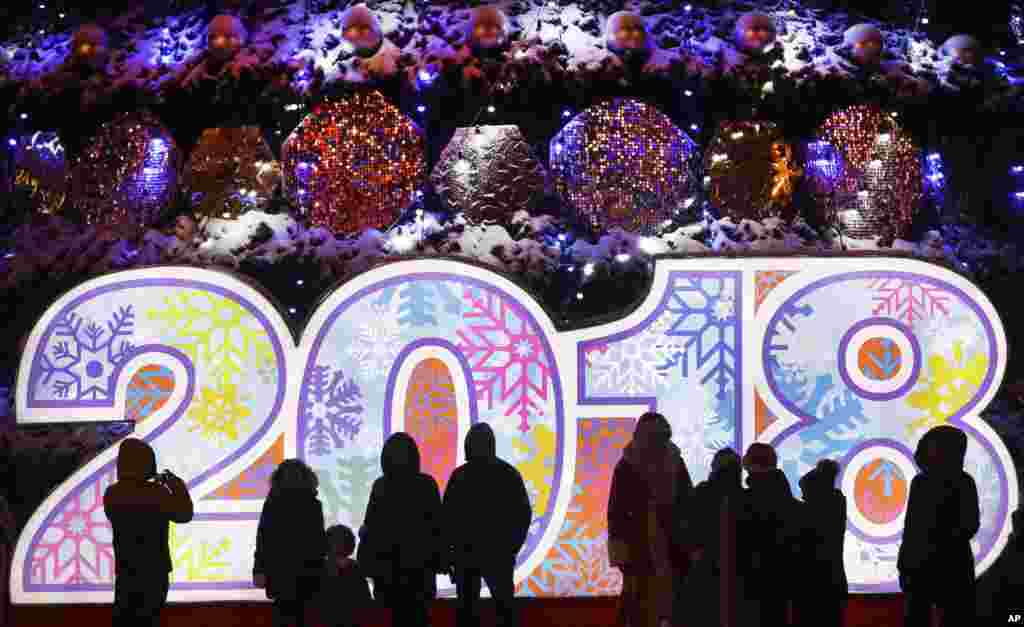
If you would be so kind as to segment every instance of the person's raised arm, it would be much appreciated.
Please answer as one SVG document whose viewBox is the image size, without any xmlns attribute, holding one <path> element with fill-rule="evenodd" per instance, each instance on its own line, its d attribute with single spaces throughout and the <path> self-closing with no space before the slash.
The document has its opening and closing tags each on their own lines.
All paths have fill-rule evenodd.
<svg viewBox="0 0 1024 627">
<path fill-rule="evenodd" d="M 181 478 L 168 472 L 165 482 L 170 495 L 166 502 L 165 511 L 169 516 L 173 522 L 181 524 L 190 522 L 194 515 L 194 506 L 186 484 Z"/>
</svg>

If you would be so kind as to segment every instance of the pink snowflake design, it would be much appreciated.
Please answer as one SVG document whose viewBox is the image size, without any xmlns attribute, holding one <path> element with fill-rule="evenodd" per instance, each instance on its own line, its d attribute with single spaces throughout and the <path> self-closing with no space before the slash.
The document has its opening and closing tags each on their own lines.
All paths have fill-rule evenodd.
<svg viewBox="0 0 1024 627">
<path fill-rule="evenodd" d="M 114 569 L 114 551 L 112 541 L 112 529 L 103 509 L 103 496 L 106 489 L 114 480 L 114 469 L 105 471 L 91 483 L 69 498 L 53 513 L 38 540 L 29 549 L 29 568 L 31 583 L 38 584 L 112 584 Z"/>
<path fill-rule="evenodd" d="M 488 408 L 493 408 L 496 396 L 501 403 L 511 402 L 506 406 L 505 416 L 518 415 L 520 419 L 519 430 L 525 433 L 530 429 L 529 417 L 535 412 L 543 414 L 542 401 L 547 401 L 551 373 L 543 343 L 521 310 L 492 292 L 467 289 L 463 293 L 467 306 L 462 315 L 467 327 L 456 331 L 460 339 L 457 345 L 470 363 L 473 374 L 476 398 L 488 402 Z"/>
<path fill-rule="evenodd" d="M 922 281 L 910 279 L 877 278 L 869 280 L 868 287 L 876 292 L 873 298 L 876 304 L 873 310 L 873 314 L 892 316 L 911 325 L 916 321 L 930 319 L 938 314 L 949 315 L 948 302 L 951 296 L 941 288 Z"/>
</svg>

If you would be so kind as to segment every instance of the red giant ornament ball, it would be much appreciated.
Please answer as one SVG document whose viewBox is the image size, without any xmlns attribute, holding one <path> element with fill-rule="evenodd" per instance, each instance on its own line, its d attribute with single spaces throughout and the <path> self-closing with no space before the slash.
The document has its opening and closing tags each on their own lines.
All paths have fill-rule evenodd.
<svg viewBox="0 0 1024 627">
<path fill-rule="evenodd" d="M 855 238 L 881 237 L 883 241 L 908 237 L 913 220 L 922 198 L 921 152 L 909 135 L 899 127 L 896 117 L 870 105 L 856 105 L 830 115 L 818 131 L 818 139 L 833 146 L 843 162 L 837 176 L 830 180 L 817 175 L 814 188 L 828 192 L 818 195 L 819 203 L 826 203 L 821 209 L 825 215 L 836 218 L 845 234 Z"/>
<path fill-rule="evenodd" d="M 550 142 L 550 161 L 556 189 L 565 201 L 575 209 L 579 221 L 597 232 L 613 227 L 644 234 L 653 233 L 683 207 L 691 196 L 692 184 L 689 162 L 696 149 L 695 143 L 666 116 L 650 105 L 631 99 L 619 98 L 594 106 L 577 115 Z"/>
<path fill-rule="evenodd" d="M 370 228 L 385 229 L 398 218 L 401 211 L 412 203 L 415 193 L 426 178 L 425 143 L 420 129 L 377 91 L 356 92 L 342 100 L 318 104 L 285 142 L 282 152 L 286 191 L 313 225 L 344 233 L 356 233 Z"/>
<path fill-rule="evenodd" d="M 232 219 L 249 210 L 262 210 L 267 208 L 280 181 L 281 169 L 257 126 L 223 127 L 205 129 L 184 170 L 184 187 L 190 195 L 196 214 L 216 218 Z"/>
<path fill-rule="evenodd" d="M 72 167 L 69 201 L 89 224 L 127 224 L 146 227 L 153 225 L 174 199 L 181 156 L 178 148 L 168 130 L 149 112 L 126 113 L 103 125 L 91 143 Z"/>
</svg>

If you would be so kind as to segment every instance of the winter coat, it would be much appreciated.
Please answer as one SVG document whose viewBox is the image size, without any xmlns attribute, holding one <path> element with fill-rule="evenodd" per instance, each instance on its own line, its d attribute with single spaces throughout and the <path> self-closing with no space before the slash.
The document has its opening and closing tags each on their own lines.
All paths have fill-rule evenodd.
<svg viewBox="0 0 1024 627">
<path fill-rule="evenodd" d="M 980 528 L 980 511 L 977 487 L 972 477 L 962 470 L 967 446 L 966 434 L 952 427 L 942 426 L 931 430 L 921 439 L 914 457 L 922 471 L 911 482 L 902 542 L 899 551 L 897 564 L 902 584 L 923 591 L 936 591 L 953 587 L 974 585 L 975 566 L 970 541 Z M 934 441 L 939 452 L 938 458 L 929 458 L 927 451 L 929 444 Z"/>
<path fill-rule="evenodd" d="M 847 522 L 847 506 L 846 497 L 830 483 L 819 480 L 816 472 L 812 470 L 800 481 L 804 492 L 804 500 L 798 511 L 799 518 L 801 562 L 807 585 L 807 597 L 819 597 L 823 595 L 837 596 L 845 599 L 848 593 L 848 583 L 844 563 L 844 545 Z"/>
<path fill-rule="evenodd" d="M 120 444 L 117 461 L 118 480 L 107 488 L 104 495 L 104 511 L 112 526 L 115 557 L 115 574 L 129 573 L 142 576 L 168 573 L 173 569 L 169 549 L 169 522 L 186 523 L 193 518 L 193 504 L 186 485 L 180 478 L 174 477 L 162 482 L 152 481 L 157 475 L 155 453 L 148 443 L 129 437 Z"/>
<path fill-rule="evenodd" d="M 297 588 L 309 588 L 321 575 L 328 548 L 322 504 L 313 492 L 301 490 L 283 491 L 276 493 L 272 491 L 265 502 L 259 520 L 253 573 L 265 575 L 267 582 L 267 597 L 277 599 L 287 599 L 302 596 Z"/>
<path fill-rule="evenodd" d="M 339 568 L 334 560 L 328 559 L 324 571 L 320 591 L 322 622 L 326 625 L 357 625 L 359 612 L 371 603 L 371 594 L 367 580 L 358 563 L 353 560 L 343 568 Z"/>
<path fill-rule="evenodd" d="M 456 566 L 478 568 L 490 565 L 511 567 L 526 539 L 534 515 L 523 478 L 515 467 L 497 457 L 494 433 L 488 425 L 481 423 L 471 427 L 465 441 L 466 463 L 455 470 L 449 479 L 443 501 L 445 543 Z"/>
<path fill-rule="evenodd" d="M 417 571 L 440 572 L 442 564 L 441 500 L 439 488 L 434 478 L 421 472 L 419 452 L 413 439 L 402 432 L 391 436 L 384 446 L 381 457 L 383 476 L 375 481 L 372 487 L 364 521 L 364 532 L 358 548 L 357 559 L 366 574 L 376 580 L 393 581 L 398 576 Z"/>
<path fill-rule="evenodd" d="M 777 575 L 783 564 L 792 564 L 799 553 L 798 501 L 793 497 L 787 478 L 781 470 L 775 469 L 768 472 L 751 474 L 748 478 L 748 487 L 744 494 L 744 502 L 737 532 L 737 555 L 740 561 L 736 568 L 748 583 L 746 588 L 749 594 L 760 598 L 777 597 L 786 587 L 785 581 Z"/>
<path fill-rule="evenodd" d="M 721 511 L 727 497 L 733 505 L 734 514 L 744 501 L 744 493 L 741 483 L 741 469 L 738 466 L 724 469 L 718 473 L 713 473 L 709 479 L 697 485 L 690 509 L 687 525 L 694 545 L 703 551 L 703 559 L 710 560 L 714 570 L 718 568 L 721 554 Z"/>
<path fill-rule="evenodd" d="M 650 553 L 647 517 L 652 494 L 643 470 L 632 464 L 625 457 L 618 462 L 613 473 L 608 504 L 608 525 L 610 541 L 624 542 L 629 561 L 625 573 L 633 576 L 651 572 L 654 566 Z M 685 463 L 679 463 L 675 478 L 676 494 L 675 503 L 658 506 L 658 519 L 668 538 L 671 552 L 669 558 L 675 568 L 685 571 L 689 564 L 689 547 L 677 522 L 690 506 L 693 485 Z M 671 445 L 677 456 L 678 449 Z"/>
</svg>

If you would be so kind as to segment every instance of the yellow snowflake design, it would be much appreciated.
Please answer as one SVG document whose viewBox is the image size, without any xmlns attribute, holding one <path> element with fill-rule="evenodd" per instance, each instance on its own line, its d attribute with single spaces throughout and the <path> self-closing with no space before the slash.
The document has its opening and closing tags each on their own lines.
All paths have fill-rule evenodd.
<svg viewBox="0 0 1024 627">
<path fill-rule="evenodd" d="M 528 455 L 527 459 L 515 465 L 522 475 L 525 482 L 535 489 L 537 496 L 533 505 L 535 518 L 542 516 L 547 512 L 550 498 L 553 462 L 556 451 L 556 435 L 550 428 L 543 424 L 539 424 L 532 427 L 533 440 L 523 439 L 516 440 L 513 445 L 514 451 Z"/>
<path fill-rule="evenodd" d="M 195 364 L 208 368 L 210 376 L 223 385 L 237 382 L 235 377 L 244 373 L 275 368 L 275 355 L 265 330 L 257 324 L 253 315 L 241 305 L 227 298 L 199 290 L 189 290 L 164 298 L 164 309 L 151 309 L 147 313 L 149 319 L 164 322 L 168 330 L 173 330 L 175 337 L 167 343 L 185 352 Z"/>
<path fill-rule="evenodd" d="M 175 580 L 181 582 L 205 582 L 226 581 L 229 575 L 223 570 L 228 568 L 229 564 L 224 558 L 231 547 L 230 539 L 226 537 L 215 543 L 200 540 L 198 544 L 175 524 L 171 522 L 169 533 L 169 546 Z"/>
<path fill-rule="evenodd" d="M 192 402 L 187 414 L 192 423 L 188 431 L 199 431 L 202 438 L 215 441 L 221 446 L 227 441 L 238 441 L 240 434 L 247 431 L 250 425 L 248 420 L 253 412 L 243 403 L 249 399 L 244 396 L 239 398 L 237 387 L 229 384 L 214 388 L 203 387 L 199 397 Z"/>
<path fill-rule="evenodd" d="M 924 416 L 913 421 L 907 427 L 908 434 L 947 423 L 949 418 L 961 409 L 973 398 L 984 379 L 989 365 L 989 360 L 986 354 L 979 352 L 968 360 L 964 358 L 962 342 L 955 342 L 952 361 L 948 361 L 944 356 L 937 354 L 930 356 L 928 363 L 930 378 L 922 384 L 924 388 L 910 394 L 906 400 L 911 407 L 927 412 Z"/>
</svg>

